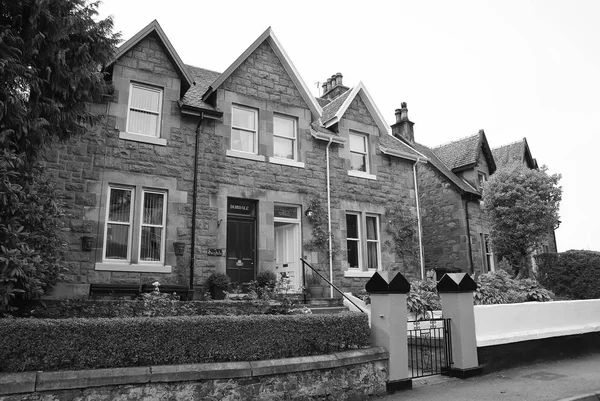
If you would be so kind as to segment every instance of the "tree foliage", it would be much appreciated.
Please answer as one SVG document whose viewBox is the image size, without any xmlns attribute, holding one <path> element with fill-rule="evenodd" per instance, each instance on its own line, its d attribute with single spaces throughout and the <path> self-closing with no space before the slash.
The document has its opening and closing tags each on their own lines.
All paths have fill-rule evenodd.
<svg viewBox="0 0 600 401">
<path fill-rule="evenodd" d="M 557 254 L 543 254 L 535 256 L 538 267 L 538 277 L 541 283 L 552 290 L 559 296 L 571 299 L 593 299 L 600 298 L 600 252 L 585 250 L 571 250 Z"/>
<path fill-rule="evenodd" d="M 110 93 L 112 86 L 105 78 L 104 68 L 112 58 L 119 36 L 112 33 L 112 19 L 96 21 L 98 2 L 87 4 L 85 0 L 12 0 L 0 2 L 0 150 L 0 255 L 0 314 L 14 306 L 15 302 L 38 298 L 56 282 L 62 263 L 62 243 L 58 234 L 62 213 L 53 190 L 42 177 L 42 170 L 37 160 L 42 149 L 56 139 L 63 140 L 80 133 L 100 118 L 90 110 L 89 103 L 99 101 L 104 94 Z"/>
<path fill-rule="evenodd" d="M 486 184 L 483 196 L 485 211 L 491 227 L 490 238 L 495 251 L 508 260 L 515 270 L 515 275 L 525 275 L 527 271 L 527 255 L 540 241 L 543 237 L 557 228 L 560 222 L 558 213 L 562 190 L 558 183 L 561 176 L 557 174 L 548 175 L 545 166 L 539 170 L 529 169 L 521 164 L 512 164 L 497 170 Z"/>
<path fill-rule="evenodd" d="M 13 148 L 18 152 L 25 152 L 28 158 L 33 160 L 43 145 L 48 143 L 54 138 L 65 139 L 84 130 L 87 124 L 95 122 L 99 118 L 89 111 L 88 102 L 96 101 L 110 91 L 111 85 L 104 77 L 103 67 L 111 60 L 119 36 L 112 33 L 113 22 L 111 18 L 96 22 L 98 2 L 87 4 L 85 0 L 55 0 L 49 1 L 27 0 L 0 1 L 0 104 L 0 146 Z"/>
</svg>

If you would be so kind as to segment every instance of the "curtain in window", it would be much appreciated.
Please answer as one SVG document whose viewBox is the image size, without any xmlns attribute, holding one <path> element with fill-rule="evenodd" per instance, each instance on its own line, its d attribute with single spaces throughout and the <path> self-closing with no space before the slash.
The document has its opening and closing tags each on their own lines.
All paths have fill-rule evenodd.
<svg viewBox="0 0 600 401">
<path fill-rule="evenodd" d="M 378 258 L 378 239 L 377 222 L 377 218 L 368 216 L 366 218 L 367 243 L 368 269 L 376 269 L 379 267 Z"/>
<path fill-rule="evenodd" d="M 130 109 L 128 125 L 128 132 L 154 136 L 158 135 L 158 125 L 160 109 L 160 92 L 155 90 L 147 89 L 133 86 L 130 101 Z"/>
<path fill-rule="evenodd" d="M 163 212 L 164 194 L 149 193 L 145 193 L 144 198 L 142 216 L 142 223 L 140 255 L 140 259 L 144 261 L 161 261 L 163 225 Z"/>
<path fill-rule="evenodd" d="M 109 212 L 107 226 L 106 251 L 106 259 L 128 260 L 128 250 L 130 223 L 132 190 L 111 189 L 109 204 Z"/>
</svg>

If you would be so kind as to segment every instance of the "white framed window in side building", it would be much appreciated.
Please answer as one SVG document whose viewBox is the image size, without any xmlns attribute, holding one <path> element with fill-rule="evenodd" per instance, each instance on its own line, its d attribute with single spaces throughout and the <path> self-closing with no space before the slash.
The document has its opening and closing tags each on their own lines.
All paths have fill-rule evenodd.
<svg viewBox="0 0 600 401">
<path fill-rule="evenodd" d="M 106 219 L 102 255 L 102 263 L 96 264 L 96 270 L 137 271 L 162 272 L 170 272 L 170 266 L 165 266 L 165 248 L 167 200 L 167 192 L 152 189 L 127 187 L 128 186 L 109 185 L 106 209 Z"/>
<path fill-rule="evenodd" d="M 478 171 L 478 186 L 480 191 L 484 191 L 483 190 L 484 185 L 487 180 L 487 176 L 485 173 L 481 172 Z"/>
<path fill-rule="evenodd" d="M 351 171 L 357 171 L 366 173 L 370 172 L 369 166 L 368 149 L 368 139 L 366 135 L 359 134 L 355 133 L 350 133 L 349 136 L 350 153 Z"/>
<path fill-rule="evenodd" d="M 231 150 L 253 154 L 258 154 L 258 111 L 254 109 L 234 105 L 232 108 L 232 119 L 231 142 Z"/>
<path fill-rule="evenodd" d="M 281 115 L 274 115 L 273 120 L 273 156 L 277 158 L 293 160 L 297 160 L 297 125 L 296 120 L 297 119 Z"/>
<path fill-rule="evenodd" d="M 490 243 L 490 239 L 488 234 L 483 234 L 485 257 L 485 259 L 487 270 L 492 272 L 495 271 L 495 266 L 493 250 Z"/>
<path fill-rule="evenodd" d="M 353 212 L 346 212 L 346 237 L 347 265 L 348 271 L 354 274 L 364 272 L 372 272 L 381 268 L 380 229 L 380 220 L 378 215 L 372 214 Z"/>
<path fill-rule="evenodd" d="M 130 86 L 126 133 L 160 138 L 161 116 L 163 90 L 159 88 L 131 82 Z"/>
</svg>

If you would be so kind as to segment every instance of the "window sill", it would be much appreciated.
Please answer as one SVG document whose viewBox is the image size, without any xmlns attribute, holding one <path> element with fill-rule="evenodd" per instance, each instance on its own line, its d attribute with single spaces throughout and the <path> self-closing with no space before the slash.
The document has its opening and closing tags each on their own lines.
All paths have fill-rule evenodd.
<svg viewBox="0 0 600 401">
<path fill-rule="evenodd" d="M 295 167 L 301 168 L 305 168 L 305 164 L 306 163 L 293 160 L 281 158 L 271 157 L 269 157 L 269 162 L 275 164 L 285 165 Z"/>
<path fill-rule="evenodd" d="M 119 139 L 129 140 L 139 142 L 145 143 L 162 146 L 166 146 L 167 142 L 165 138 L 160 138 L 144 135 L 125 132 L 119 132 Z"/>
<path fill-rule="evenodd" d="M 348 175 L 353 177 L 369 179 L 372 180 L 377 180 L 376 175 L 375 175 L 360 171 L 349 170 L 348 173 Z"/>
<path fill-rule="evenodd" d="M 112 263 L 108 262 L 103 263 L 95 263 L 95 270 L 104 271 L 138 272 L 166 273 L 171 273 L 172 267 L 167 265 L 145 264 Z"/>
<path fill-rule="evenodd" d="M 344 271 L 344 277 L 348 277 L 353 278 L 351 277 L 358 278 L 369 278 L 373 277 L 371 276 L 377 271 L 373 269 L 366 271 L 355 269 L 351 269 L 353 270 L 348 270 Z"/>
<path fill-rule="evenodd" d="M 264 162 L 265 160 L 265 156 L 251 153 L 229 149 L 227 150 L 226 151 L 226 155 L 232 157 L 247 159 L 256 161 L 260 161 Z"/>
</svg>

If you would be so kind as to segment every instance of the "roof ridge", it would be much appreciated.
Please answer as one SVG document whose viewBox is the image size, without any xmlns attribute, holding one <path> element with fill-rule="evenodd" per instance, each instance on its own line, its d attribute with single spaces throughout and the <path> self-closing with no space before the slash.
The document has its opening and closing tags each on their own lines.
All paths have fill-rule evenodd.
<svg viewBox="0 0 600 401">
<path fill-rule="evenodd" d="M 526 138 L 522 138 L 522 139 L 516 141 L 503 145 L 493 148 L 492 149 L 492 150 L 496 150 L 501 148 L 511 146 L 516 144 L 523 143 L 525 139 Z"/>
<path fill-rule="evenodd" d="M 437 149 L 450 144 L 462 141 L 466 139 L 474 137 L 479 135 L 480 134 L 478 131 L 478 133 L 462 137 L 458 139 L 453 140 L 445 143 L 443 143 L 432 148 L 433 149 Z"/>
</svg>

